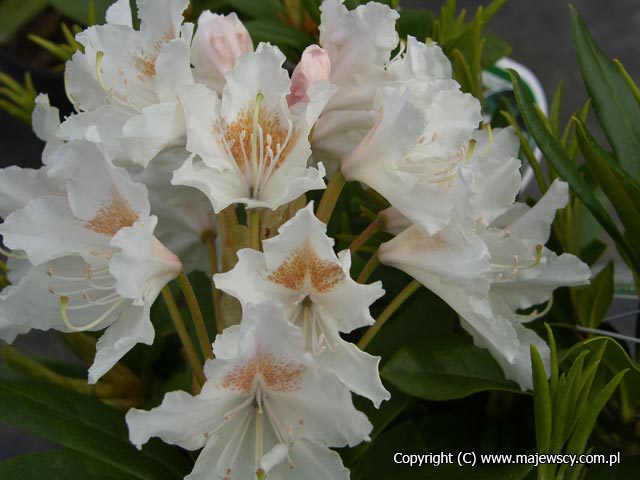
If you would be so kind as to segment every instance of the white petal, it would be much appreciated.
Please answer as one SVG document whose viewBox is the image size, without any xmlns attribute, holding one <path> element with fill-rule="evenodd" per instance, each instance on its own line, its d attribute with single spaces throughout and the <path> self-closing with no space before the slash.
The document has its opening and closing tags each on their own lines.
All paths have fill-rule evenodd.
<svg viewBox="0 0 640 480">
<path fill-rule="evenodd" d="M 293 443 L 289 450 L 289 452 L 293 466 L 289 465 L 287 461 L 280 464 L 269 473 L 268 477 L 277 480 L 296 480 L 303 478 L 306 480 L 349 480 L 349 470 L 344 467 L 340 455 L 336 452 L 307 440 L 300 440 Z"/>
<path fill-rule="evenodd" d="M 394 24 L 399 17 L 397 12 L 385 5 L 374 2 L 358 6 L 355 10 L 348 12 L 340 0 L 329 0 L 324 2 L 321 7 L 320 44 L 329 54 L 331 61 L 331 80 L 336 83 L 344 81 L 351 75 L 364 69 L 370 64 L 385 65 L 389 59 L 391 53 L 397 46 L 399 38 Z"/>
<path fill-rule="evenodd" d="M 60 192 L 60 184 L 46 177 L 46 172 L 42 169 L 37 170 L 10 166 L 0 170 L 0 217 L 5 218 L 12 212 L 24 208 L 28 202 L 37 197 L 49 195 Z"/>
<path fill-rule="evenodd" d="M 231 168 L 226 153 L 222 148 L 214 131 L 220 115 L 220 100 L 215 92 L 200 84 L 199 84 L 179 88 L 179 98 L 185 113 L 187 132 L 187 150 L 198 155 L 205 161 L 207 165 L 218 169 Z"/>
<path fill-rule="evenodd" d="M 220 213 L 221 210 L 234 203 L 244 199 L 248 200 L 249 193 L 247 185 L 243 177 L 233 170 L 221 171 L 208 167 L 202 160 L 193 158 L 193 156 L 186 160 L 182 166 L 175 171 L 171 183 L 174 185 L 182 185 L 196 188 L 206 195 L 210 201 L 215 213 Z"/>
<path fill-rule="evenodd" d="M 132 14 L 129 0 L 118 0 L 110 6 L 107 10 L 106 15 L 106 19 L 107 23 L 132 27 Z"/>
<path fill-rule="evenodd" d="M 71 60 L 67 62 L 65 70 L 65 75 L 68 94 L 77 111 L 88 111 L 93 110 L 108 103 L 108 97 L 95 78 L 96 73 L 95 58 L 91 64 L 88 59 L 82 52 L 78 51 L 73 56 Z"/>
<path fill-rule="evenodd" d="M 162 103 L 154 104 L 143 108 L 141 114 L 133 116 L 123 127 L 123 135 L 122 144 L 131 161 L 145 167 L 162 149 L 183 144 L 186 127 L 183 114 L 181 109 L 176 101 Z"/>
<path fill-rule="evenodd" d="M 444 284 L 459 285 L 470 294 L 480 296 L 487 296 L 490 283 L 484 278 L 490 270 L 489 259 L 489 252 L 483 241 L 475 234 L 471 232 L 465 232 L 454 223 L 437 234 L 430 236 L 423 233 L 415 226 L 410 227 L 390 241 L 382 244 L 379 253 L 380 262 L 399 268 L 412 276 L 430 289 L 432 279 Z"/>
<path fill-rule="evenodd" d="M 151 216 L 146 222 L 138 221 L 133 226 L 121 228 L 111 241 L 111 245 L 119 250 L 113 255 L 109 265 L 109 271 L 116 279 L 116 290 L 123 296 L 134 299 L 134 303 L 138 305 L 145 304 L 150 307 L 157 297 L 163 287 L 177 276 L 181 270 L 182 266 L 179 258 L 160 243 L 152 234 L 157 223 L 157 217 Z"/>
<path fill-rule="evenodd" d="M 514 237 L 528 239 L 536 241 L 541 244 L 547 243 L 550 233 L 550 229 L 557 210 L 564 208 L 568 201 L 568 184 L 556 179 L 536 205 L 519 218 L 508 225 L 508 229 Z M 496 222 L 500 222 L 499 218 Z"/>
<path fill-rule="evenodd" d="M 163 46 L 156 60 L 154 81 L 157 93 L 161 102 L 168 102 L 176 100 L 179 87 L 192 84 L 194 82 L 189 61 L 189 45 L 182 39 L 174 39 Z"/>
<path fill-rule="evenodd" d="M 141 25 L 140 29 L 151 42 L 165 38 L 173 38 L 178 35 L 183 19 L 183 13 L 189 4 L 189 0 L 137 0 L 138 16 L 141 21 Z"/>
<path fill-rule="evenodd" d="M 153 343 L 155 333 L 150 318 L 150 305 L 142 307 L 132 306 L 124 307 L 118 314 L 117 318 L 99 339 L 96 345 L 96 355 L 94 361 L 88 372 L 88 383 L 94 384 L 106 373 L 127 353 L 138 343 L 149 345 Z"/>
<path fill-rule="evenodd" d="M 446 80 L 452 78 L 452 71 L 451 64 L 438 44 L 432 41 L 425 43 L 419 41 L 414 37 L 409 35 L 407 38 L 406 53 L 400 58 L 391 62 L 387 68 L 388 73 L 394 80 L 401 81 L 408 81 L 417 79 L 422 80 L 431 80 L 435 79 Z"/>
<path fill-rule="evenodd" d="M 336 332 L 334 336 L 327 339 L 333 348 L 329 347 L 320 354 L 316 358 L 321 367 L 333 372 L 350 390 L 357 394 L 370 399 L 377 409 L 383 400 L 389 400 L 391 396 L 381 383 L 378 369 L 380 357 L 371 355 L 361 350 L 355 345 L 342 339 Z"/>
<path fill-rule="evenodd" d="M 288 73 L 282 66 L 285 60 L 285 56 L 278 48 L 261 42 L 255 53 L 245 54 L 238 59 L 236 66 L 226 77 L 226 84 L 223 90 L 222 99 L 222 116 L 229 124 L 233 122 L 243 110 L 254 103 L 259 92 L 263 95 L 263 105 L 270 111 L 276 112 L 285 118 L 288 111 L 286 99 L 291 83 Z"/>
<path fill-rule="evenodd" d="M 37 265 L 70 254 L 81 254 L 88 258 L 99 246 L 104 250 L 108 245 L 108 238 L 90 229 L 84 227 L 83 223 L 77 220 L 70 209 L 67 200 L 62 196 L 44 196 L 32 200 L 22 209 L 11 213 L 0 227 L 0 232 L 4 237 L 4 241 L 7 247 L 16 250 L 24 250 L 32 263 Z"/>
<path fill-rule="evenodd" d="M 365 285 L 358 283 L 350 277 L 349 272 L 351 263 L 349 250 L 341 251 L 339 256 L 345 275 L 344 280 L 341 284 L 327 292 L 313 295 L 313 301 L 325 308 L 335 320 L 337 328 L 341 332 L 347 333 L 356 328 L 373 324 L 375 320 L 370 316 L 369 308 L 375 301 L 383 296 L 385 292 L 380 281 Z"/>
<path fill-rule="evenodd" d="M 578 258 L 570 254 L 563 254 L 559 256 L 545 248 L 543 255 L 543 260 L 538 267 L 529 271 L 530 275 L 519 275 L 511 281 L 497 282 L 492 287 L 492 292 L 502 297 L 512 310 L 523 309 L 546 302 L 552 297 L 553 291 L 557 288 L 565 286 L 576 286 L 588 284 L 591 274 L 590 268 Z"/>
<path fill-rule="evenodd" d="M 238 261 L 231 271 L 214 275 L 213 280 L 217 288 L 239 299 L 243 305 L 254 304 L 271 300 L 278 302 L 286 309 L 297 297 L 297 292 L 291 292 L 265 278 L 266 271 L 265 254 L 255 250 L 246 248 L 237 252 Z"/>
<path fill-rule="evenodd" d="M 308 239 L 311 243 L 314 251 L 321 259 L 336 259 L 333 249 L 334 240 L 326 235 L 326 225 L 319 220 L 313 213 L 313 202 L 309 202 L 306 207 L 297 211 L 295 215 L 278 229 L 279 234 L 263 242 L 267 268 L 271 271 L 276 269 L 290 256 L 292 251 L 302 245 Z"/>
<path fill-rule="evenodd" d="M 511 128 L 507 129 L 496 129 L 490 138 L 485 130 L 477 130 L 474 135 L 476 142 L 470 162 L 474 178 L 472 198 L 471 203 L 474 209 L 476 219 L 482 222 L 485 226 L 490 224 L 512 206 L 521 185 L 520 167 L 521 161 L 517 158 L 519 147 L 519 141 Z"/>
<path fill-rule="evenodd" d="M 35 133 L 38 138 L 46 142 L 48 142 L 55 139 L 56 133 L 60 125 L 60 116 L 58 108 L 52 107 L 50 105 L 48 95 L 44 94 L 39 94 L 35 100 L 35 106 L 32 115 L 32 126 Z"/>
<path fill-rule="evenodd" d="M 206 433 L 216 427 L 222 420 L 225 409 L 231 408 L 229 399 L 219 398 L 205 398 L 201 396 L 194 397 L 185 392 L 167 392 L 161 405 L 147 412 L 142 410 L 132 409 L 127 413 L 126 418 L 129 429 L 129 435 L 131 442 L 139 448 L 152 437 L 157 436 L 167 443 L 178 445 L 189 450 L 195 450 L 204 446 L 207 441 Z"/>
</svg>

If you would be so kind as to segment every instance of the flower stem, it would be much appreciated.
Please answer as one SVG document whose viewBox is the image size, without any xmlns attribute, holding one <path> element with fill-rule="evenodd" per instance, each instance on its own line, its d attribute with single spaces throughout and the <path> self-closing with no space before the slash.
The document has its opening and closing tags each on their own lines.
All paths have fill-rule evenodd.
<svg viewBox="0 0 640 480">
<path fill-rule="evenodd" d="M 205 359 L 210 359 L 214 358 L 211 343 L 209 339 L 203 316 L 192 286 L 187 276 L 183 270 L 177 278 L 178 283 L 183 293 L 192 318 L 200 346 L 204 355 Z"/>
<path fill-rule="evenodd" d="M 204 384 L 205 378 L 202 365 L 199 360 L 198 355 L 189 335 L 183 319 L 172 293 L 168 285 L 162 289 L 162 295 L 170 315 L 186 354 L 189 363 L 197 381 L 201 387 Z"/>
<path fill-rule="evenodd" d="M 321 199 L 315 216 L 324 223 L 328 223 L 346 181 L 344 176 L 340 170 L 338 170 L 331 176 L 326 189 Z"/>
<path fill-rule="evenodd" d="M 356 252 L 372 237 L 383 228 L 384 224 L 382 218 L 378 217 L 367 227 L 353 240 L 349 246 L 349 249 L 352 254 Z"/>
<path fill-rule="evenodd" d="M 215 283 L 211 280 L 211 285 L 212 297 L 217 333 L 221 333 L 224 328 L 224 324 L 222 316 L 221 301 L 221 292 L 216 288 Z M 209 231 L 204 233 L 205 239 L 207 245 L 209 256 L 211 274 L 214 275 L 218 272 L 218 260 L 216 244 L 216 236 L 214 232 Z"/>
<path fill-rule="evenodd" d="M 247 210 L 247 220 L 249 231 L 249 244 L 250 248 L 260 251 L 260 212 L 255 209 Z"/>
<path fill-rule="evenodd" d="M 422 286 L 418 281 L 413 280 L 392 300 L 379 316 L 374 325 L 369 328 L 358 343 L 358 347 L 363 351 L 386 322 L 407 299 Z"/>
<path fill-rule="evenodd" d="M 370 257 L 370 258 L 357 278 L 357 282 L 361 284 L 366 283 L 370 276 L 380 263 L 377 252 Z"/>
</svg>

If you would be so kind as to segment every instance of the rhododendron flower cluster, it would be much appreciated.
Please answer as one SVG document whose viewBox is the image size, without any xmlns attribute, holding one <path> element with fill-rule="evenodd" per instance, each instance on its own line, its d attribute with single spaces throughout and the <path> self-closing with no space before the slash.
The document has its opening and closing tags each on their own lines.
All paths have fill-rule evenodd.
<svg viewBox="0 0 640 480">
<path fill-rule="evenodd" d="M 201 450 L 189 479 L 348 479 L 350 474 L 333 448 L 368 442 L 373 426 L 353 405 L 352 393 L 369 399 L 376 408 L 391 397 L 378 375 L 380 358 L 365 352 L 344 335 L 375 324 L 369 308 L 386 293 L 381 282 L 352 279 L 352 248 L 337 252 L 326 228 L 342 184 L 354 181 L 376 192 L 389 206 L 376 220 L 390 236 L 375 255 L 382 263 L 406 272 L 452 307 L 478 346 L 489 349 L 507 377 L 525 389 L 532 388 L 529 346 L 536 345 L 544 361 L 549 362 L 549 347 L 526 323 L 540 316 L 557 287 L 587 284 L 591 270 L 572 254 L 557 255 L 545 247 L 555 213 L 567 203 L 567 185 L 557 180 L 533 208 L 515 201 L 521 182 L 515 133 L 483 127 L 479 102 L 452 79 L 452 67 L 437 43 L 409 38 L 401 43 L 396 30 L 397 12 L 375 1 L 349 11 L 340 0 L 325 0 L 321 6 L 320 44 L 309 46 L 289 74 L 280 48 L 266 43 L 255 45 L 238 16 L 203 12 L 195 26 L 182 21 L 187 0 L 137 1 L 140 30 L 134 29 L 129 0 L 119 0 L 108 9 L 105 25 L 94 26 L 76 35 L 82 47 L 66 65 L 66 85 L 76 113 L 63 120 L 41 95 L 32 119 L 37 135 L 47 143 L 40 170 L 7 168 L 0 171 L 0 232 L 8 249 L 11 285 L 0 293 L 0 338 L 8 342 L 32 329 L 70 332 L 103 330 L 88 380 L 97 383 L 135 344 L 155 341 L 149 310 L 160 294 L 172 296 L 167 284 L 176 278 L 183 288 L 206 363 L 193 364 L 194 390 L 167 393 L 160 405 L 150 410 L 131 409 L 126 417 L 131 442 L 139 447 L 154 436 L 189 450 Z M 194 304 L 185 271 L 203 270 L 212 281 L 218 335 L 212 345 L 198 321 L 208 323 Z M 307 193 L 326 189 L 319 202 L 307 201 Z"/>
</svg>

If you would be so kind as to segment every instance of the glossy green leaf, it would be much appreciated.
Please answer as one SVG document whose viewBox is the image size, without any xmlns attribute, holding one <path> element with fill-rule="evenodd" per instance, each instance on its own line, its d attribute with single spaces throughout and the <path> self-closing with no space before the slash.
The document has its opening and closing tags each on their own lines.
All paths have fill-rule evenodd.
<svg viewBox="0 0 640 480">
<path fill-rule="evenodd" d="M 404 38 L 411 35 L 424 42 L 429 34 L 430 36 L 433 26 L 434 16 L 432 12 L 424 9 L 408 9 L 403 8 L 399 13 L 400 17 L 396 25 L 399 35 Z"/>
<path fill-rule="evenodd" d="M 384 379 L 405 393 L 423 399 L 442 401 L 460 398 L 485 390 L 500 390 L 520 392 L 518 385 L 505 379 L 501 369 L 488 351 L 475 346 L 468 335 L 450 335 L 429 339 L 403 348 L 392 357 L 382 369 L 381 374 Z"/>
<path fill-rule="evenodd" d="M 636 100 L 625 79 L 614 63 L 595 43 L 586 26 L 573 7 L 571 13 L 572 30 L 583 78 L 587 89 L 593 101 L 593 108 L 607 137 L 615 152 L 621 166 L 636 180 L 640 182 L 640 106 Z"/>
<path fill-rule="evenodd" d="M 115 470 L 108 464 L 70 450 L 62 450 L 38 453 L 12 458 L 0 462 L 0 478 L 4 479 L 35 480 L 72 480 L 79 479 L 102 480 L 134 480 L 138 477 Z"/>
<path fill-rule="evenodd" d="M 602 363 L 613 373 L 617 373 L 623 370 L 629 370 L 622 381 L 622 386 L 631 403 L 631 407 L 634 408 L 640 405 L 640 366 L 631 359 L 628 354 L 620 344 L 611 338 L 605 337 L 595 337 L 584 341 L 575 345 L 566 352 L 563 359 L 565 362 L 571 359 L 582 351 L 586 349 L 596 352 L 605 342 L 606 346 L 603 355 Z"/>
<path fill-rule="evenodd" d="M 580 149 L 593 175 L 613 205 L 625 228 L 625 234 L 634 242 L 640 244 L 640 189 L 640 185 L 623 170 L 612 157 L 599 146 L 584 124 L 582 120 L 575 119 L 577 136 Z"/>
<path fill-rule="evenodd" d="M 551 396 L 545 368 L 539 353 L 535 346 L 531 344 L 531 359 L 533 379 L 534 404 L 535 418 L 535 427 L 538 452 L 542 453 L 546 453 L 550 452 L 552 427 L 552 417 Z"/>
<path fill-rule="evenodd" d="M 112 471 L 125 477 L 131 477 L 142 480 L 167 480 L 182 479 L 190 469 L 190 462 L 179 450 L 155 441 L 139 451 L 128 441 L 127 429 L 122 413 L 107 406 L 94 399 L 49 385 L 14 381 L 0 380 L 0 419 L 5 421 L 34 435 L 44 438 L 83 455 L 107 464 Z"/>
<path fill-rule="evenodd" d="M 629 261 L 635 271 L 640 271 L 640 258 L 637 251 L 632 248 L 617 227 L 606 209 L 598 199 L 591 187 L 583 177 L 576 166 L 569 158 L 557 140 L 551 135 L 529 97 L 518 73 L 512 70 L 510 72 L 517 103 L 528 130 L 547 159 L 555 169 L 561 178 L 568 182 L 575 193 L 612 238 Z"/>
<path fill-rule="evenodd" d="M 613 300 L 614 286 L 614 265 L 611 260 L 596 276 L 591 279 L 590 285 L 584 287 L 579 290 L 577 306 L 578 314 L 581 320 L 582 324 L 592 328 L 597 328 L 601 323 Z"/>
<path fill-rule="evenodd" d="M 10 39 L 26 24 L 37 16 L 47 5 L 47 0 L 4 0 L 0 2 L 0 44 L 4 43 Z"/>
</svg>

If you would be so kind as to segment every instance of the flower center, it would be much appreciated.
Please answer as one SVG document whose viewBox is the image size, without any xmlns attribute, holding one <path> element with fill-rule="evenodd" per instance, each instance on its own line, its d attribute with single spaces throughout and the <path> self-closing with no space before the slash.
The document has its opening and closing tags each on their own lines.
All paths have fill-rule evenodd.
<svg viewBox="0 0 640 480">
<path fill-rule="evenodd" d="M 308 238 L 301 245 L 292 251 L 291 255 L 285 259 L 281 265 L 267 277 L 272 282 L 281 285 L 288 289 L 300 292 L 305 296 L 312 291 L 319 293 L 326 293 L 336 288 L 345 279 L 345 274 L 342 268 L 338 263 L 321 259 L 315 251 Z"/>
<path fill-rule="evenodd" d="M 96 269 L 89 267 L 79 276 L 64 276 L 55 272 L 53 268 L 48 269 L 47 274 L 59 283 L 64 282 L 70 287 L 64 291 L 58 291 L 52 286 L 48 288 L 50 294 L 59 296 L 61 318 L 68 329 L 74 332 L 82 332 L 95 328 L 109 318 L 122 304 L 125 300 L 115 289 L 115 280 L 109 272 L 107 267 Z M 90 309 L 102 310 L 95 319 L 83 325 L 73 324 L 69 318 L 69 312 Z"/>
<path fill-rule="evenodd" d="M 138 215 L 133 209 L 127 200 L 114 186 L 111 190 L 111 196 L 108 202 L 101 205 L 94 218 L 84 224 L 84 227 L 95 232 L 107 235 L 112 237 L 122 228 L 131 226 L 139 219 Z"/>
<path fill-rule="evenodd" d="M 267 183 L 273 173 L 280 167 L 294 147 L 298 138 L 298 131 L 294 129 L 291 121 L 287 118 L 285 126 L 279 114 L 268 109 L 263 105 L 264 95 L 260 92 L 253 103 L 247 108 L 241 111 L 233 123 L 214 127 L 214 132 L 220 137 L 222 145 L 245 181 L 251 198 L 260 198 Z"/>
</svg>

